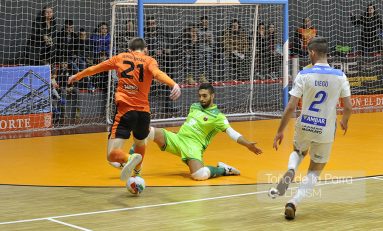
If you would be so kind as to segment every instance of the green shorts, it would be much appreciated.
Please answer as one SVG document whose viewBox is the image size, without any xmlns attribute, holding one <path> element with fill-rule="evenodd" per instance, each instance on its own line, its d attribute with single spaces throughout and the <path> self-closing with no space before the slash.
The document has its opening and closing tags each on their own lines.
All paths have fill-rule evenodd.
<svg viewBox="0 0 383 231">
<path fill-rule="evenodd" d="M 203 149 L 200 144 L 190 139 L 185 138 L 178 135 L 172 132 L 163 129 L 162 128 L 165 139 L 165 144 L 161 149 L 162 151 L 166 151 L 181 157 L 182 161 L 186 163 L 187 165 L 187 161 L 193 159 L 198 160 L 203 163 L 202 156 L 203 158 Z"/>
</svg>

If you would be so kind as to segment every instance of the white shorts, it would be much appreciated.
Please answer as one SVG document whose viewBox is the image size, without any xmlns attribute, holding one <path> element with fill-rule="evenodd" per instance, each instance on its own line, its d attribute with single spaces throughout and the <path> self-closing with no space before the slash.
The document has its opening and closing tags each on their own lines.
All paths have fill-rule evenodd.
<svg viewBox="0 0 383 231">
<path fill-rule="evenodd" d="M 309 150 L 310 157 L 313 162 L 318 163 L 327 163 L 329 159 L 330 154 L 332 147 L 333 142 L 329 143 L 322 143 L 314 142 L 308 139 L 306 139 L 302 133 L 296 131 L 294 137 L 294 147 L 301 153 Z"/>
</svg>

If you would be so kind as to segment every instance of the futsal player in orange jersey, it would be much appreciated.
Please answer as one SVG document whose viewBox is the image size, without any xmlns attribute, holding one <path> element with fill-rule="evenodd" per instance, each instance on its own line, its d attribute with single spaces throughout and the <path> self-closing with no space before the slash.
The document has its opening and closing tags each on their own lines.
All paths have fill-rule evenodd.
<svg viewBox="0 0 383 231">
<path fill-rule="evenodd" d="M 148 96 L 153 77 L 172 88 L 170 97 L 173 101 L 180 97 L 181 91 L 179 85 L 173 81 L 170 77 L 159 69 L 156 59 L 146 55 L 147 49 L 145 41 L 141 38 L 133 38 L 129 43 L 129 52 L 119 54 L 97 65 L 88 68 L 72 76 L 68 79 L 68 83 L 71 84 L 85 77 L 109 70 L 116 69 L 119 80 L 115 96 L 115 101 L 117 108 L 117 112 L 109 136 L 107 155 L 108 160 L 114 167 L 116 162 L 121 164 L 125 172 L 128 171 L 132 172 L 135 167 L 135 174 L 139 174 L 143 157 L 145 153 L 145 149 L 146 145 L 145 140 L 149 133 L 150 119 L 150 109 Z M 124 143 L 130 136 L 131 131 L 133 134 L 135 147 L 134 154 L 130 156 L 122 150 Z M 120 180 L 126 181 L 125 178 Z"/>
</svg>

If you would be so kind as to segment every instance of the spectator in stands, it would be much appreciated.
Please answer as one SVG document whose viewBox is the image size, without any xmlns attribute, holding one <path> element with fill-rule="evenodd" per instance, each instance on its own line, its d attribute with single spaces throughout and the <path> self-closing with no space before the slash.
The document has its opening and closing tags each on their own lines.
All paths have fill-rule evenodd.
<svg viewBox="0 0 383 231">
<path fill-rule="evenodd" d="M 110 46 L 111 37 L 109 31 L 108 24 L 104 22 L 98 24 L 94 34 L 92 34 L 90 38 L 90 42 L 93 47 L 93 64 L 97 64 L 103 62 L 109 58 Z M 99 73 L 96 77 L 92 78 L 88 78 L 84 81 L 88 81 L 87 87 L 90 91 L 94 93 L 97 89 L 106 92 L 107 88 L 107 80 L 108 78 L 104 76 L 107 75 L 107 71 L 102 73 Z"/>
<path fill-rule="evenodd" d="M 133 20 L 128 19 L 126 22 L 125 29 L 117 34 L 116 42 L 117 44 L 116 45 L 118 53 L 126 52 L 128 49 L 128 44 L 131 39 L 134 38 L 137 30 Z"/>
<path fill-rule="evenodd" d="M 306 57 L 308 54 L 307 50 L 307 46 L 311 39 L 317 36 L 317 30 L 312 26 L 312 22 L 310 18 L 308 17 L 307 17 L 303 19 L 303 25 L 299 28 L 297 29 L 293 43 L 293 49 L 292 53 L 297 54 L 302 57 Z"/>
<path fill-rule="evenodd" d="M 149 55 L 153 56 L 158 62 L 161 68 L 167 73 L 168 73 L 171 78 L 174 78 L 175 73 L 174 72 L 174 67 L 173 63 L 175 60 L 176 52 L 174 48 L 175 41 L 175 37 L 171 35 L 174 35 L 170 31 L 164 32 L 164 28 L 158 26 L 158 23 L 155 17 L 150 16 L 147 20 L 145 31 L 145 39 L 147 42 L 148 47 Z"/>
<path fill-rule="evenodd" d="M 72 85 L 68 85 L 68 78 L 75 73 L 70 69 L 68 64 L 69 63 L 64 60 L 65 61 L 61 62 L 60 67 L 58 71 L 58 77 L 57 77 L 59 85 L 60 85 L 61 93 L 62 98 L 64 98 L 63 103 L 62 102 L 63 108 L 61 114 L 61 118 L 65 119 L 61 123 L 67 124 L 71 124 L 69 125 L 75 124 L 76 115 L 77 111 L 78 97 L 78 93 L 79 93 L 77 84 Z"/>
<path fill-rule="evenodd" d="M 77 41 L 77 45 L 76 49 L 77 53 L 76 58 L 77 56 L 77 64 L 80 71 L 81 71 L 88 67 L 93 65 L 93 57 L 94 59 L 93 49 L 92 45 L 88 37 L 88 33 L 86 32 L 84 28 L 80 28 L 79 37 Z M 93 89 L 96 87 L 93 85 L 89 85 L 90 81 L 91 81 L 90 78 L 84 78 L 78 82 L 78 88 L 81 89 L 89 88 Z"/>
<path fill-rule="evenodd" d="M 88 35 L 84 28 L 80 28 L 79 37 L 77 41 L 77 47 L 76 49 L 77 53 L 78 65 L 80 72 L 89 66 L 93 65 L 92 45 L 88 37 Z"/>
<path fill-rule="evenodd" d="M 68 79 L 74 72 L 70 68 L 67 61 L 63 60 L 61 60 L 63 61 L 59 64 L 57 72 L 57 77 L 56 79 L 57 83 L 60 87 L 62 92 L 65 92 L 65 90 L 67 87 L 67 83 Z"/>
<path fill-rule="evenodd" d="M 201 84 L 202 83 L 206 83 L 209 79 L 212 80 L 212 76 L 213 60 L 214 38 L 213 32 L 209 29 L 209 21 L 208 16 L 202 16 L 200 19 L 199 32 L 199 36 L 198 41 L 200 42 L 201 50 L 201 60 L 204 64 L 202 67 L 202 75 L 200 79 Z"/>
<path fill-rule="evenodd" d="M 79 67 L 78 67 L 76 55 L 77 51 L 76 50 L 77 48 L 78 34 L 74 32 L 73 20 L 65 20 L 64 27 L 61 32 L 58 33 L 57 38 L 57 55 L 60 61 L 66 61 L 68 64 L 70 69 L 72 69 L 76 74 L 79 70 Z"/>
<path fill-rule="evenodd" d="M 52 94 L 52 98 L 60 100 L 61 98 L 60 94 L 58 92 L 59 86 L 57 82 L 57 75 L 53 74 L 52 73 L 51 80 L 51 84 L 52 90 L 51 88 Z"/>
<path fill-rule="evenodd" d="M 198 27 L 194 24 L 190 24 L 184 31 L 180 44 L 182 44 L 182 49 L 183 55 L 182 59 L 184 60 L 182 66 L 185 70 L 186 82 L 188 84 L 195 84 L 196 82 L 194 78 L 199 77 L 200 73 L 200 69 L 204 64 L 201 60 L 199 56 L 201 52 L 200 44 L 198 38 Z"/>
<path fill-rule="evenodd" d="M 56 20 L 54 16 L 53 8 L 50 6 L 44 6 L 41 12 L 33 23 L 32 28 L 31 38 L 29 42 L 29 56 L 30 60 L 26 64 L 35 65 L 40 65 L 43 63 L 53 63 L 55 60 L 55 50 L 56 26 Z"/>
<path fill-rule="evenodd" d="M 268 31 L 267 37 L 268 43 L 268 48 L 270 53 L 274 53 L 276 49 L 276 44 L 277 40 L 276 42 L 275 29 L 275 25 L 272 23 L 271 22 L 268 26 L 267 32 Z"/>
<path fill-rule="evenodd" d="M 107 56 L 109 55 L 110 45 L 111 38 L 108 27 L 108 24 L 104 22 L 100 23 L 95 31 L 95 33 L 91 35 L 90 39 L 91 43 L 92 44 L 94 49 L 93 48 L 94 54 L 96 59 L 100 58 L 96 56 L 99 54 L 101 54 L 101 52 L 105 52 Z"/>
<path fill-rule="evenodd" d="M 171 52 L 169 48 L 169 43 L 168 38 L 169 40 L 169 34 L 165 34 L 163 28 L 159 27 L 157 24 L 157 20 L 152 16 L 150 16 L 147 20 L 146 26 L 145 29 L 145 39 L 147 43 L 149 55 L 153 57 L 157 60 L 159 64 L 162 69 L 167 67 L 164 65 L 165 57 L 165 56 L 170 55 Z M 169 70 L 165 70 L 163 71 L 167 71 Z"/>
<path fill-rule="evenodd" d="M 108 71 L 105 72 L 102 72 L 96 75 L 95 77 L 90 78 L 89 77 L 90 81 L 94 81 L 87 87 L 93 92 L 97 89 L 100 90 L 105 93 L 107 92 L 108 78 Z M 106 52 L 102 51 L 97 55 L 98 59 L 95 60 L 95 63 L 101 63 L 109 59 L 109 58 Z"/>
<path fill-rule="evenodd" d="M 246 72 L 244 62 L 249 62 L 249 38 L 247 33 L 242 29 L 238 19 L 233 19 L 229 27 L 225 30 L 224 35 L 224 50 L 226 59 L 229 63 L 229 67 L 230 79 L 237 79 L 248 80 L 249 76 Z"/>
<path fill-rule="evenodd" d="M 268 28 L 267 40 L 268 52 L 268 56 L 267 54 L 268 59 L 267 63 L 268 67 L 267 69 L 269 72 L 269 74 L 273 79 L 279 77 L 278 74 L 280 71 L 281 67 L 280 62 L 281 64 L 282 52 L 282 45 L 278 43 L 275 33 L 275 26 L 273 23 L 269 23 Z"/>
<path fill-rule="evenodd" d="M 378 52 L 381 51 L 381 42 L 380 33 L 383 33 L 383 25 L 381 16 L 378 13 L 374 4 L 369 4 L 366 11 L 363 15 L 358 18 L 352 14 L 351 19 L 352 23 L 356 26 L 361 26 L 361 41 L 360 45 L 362 46 L 362 50 L 364 54 L 370 54 L 374 52 Z"/>
<path fill-rule="evenodd" d="M 164 34 L 162 28 L 157 27 L 157 23 L 156 19 L 152 16 L 150 16 L 147 20 L 144 34 L 145 36 L 145 40 L 147 43 L 149 55 L 156 58 L 156 59 L 160 58 L 160 61 L 162 55 L 164 43 Z"/>
<path fill-rule="evenodd" d="M 163 28 L 159 26 L 156 17 L 151 16 L 146 19 L 145 40 L 147 44 L 149 55 L 153 57 L 158 61 L 159 67 L 167 73 L 173 79 L 175 76 L 175 63 L 176 51 L 173 46 L 174 38 L 171 33 L 165 33 Z M 151 86 L 152 97 L 156 97 L 158 101 L 161 105 L 153 106 L 154 113 L 164 113 L 166 117 L 171 116 L 174 110 L 172 105 L 173 103 L 168 96 L 169 96 L 170 89 L 168 86 L 161 84 L 155 84 Z"/>
<path fill-rule="evenodd" d="M 56 124 L 59 122 L 60 115 L 61 111 L 61 101 L 62 103 L 61 98 L 59 91 L 59 86 L 57 82 L 57 76 L 56 71 L 53 67 L 52 69 L 51 78 L 51 92 L 52 98 L 51 96 L 52 102 L 52 115 L 53 123 Z"/>
<path fill-rule="evenodd" d="M 268 68 L 267 61 L 267 57 L 269 53 L 268 50 L 268 43 L 265 24 L 261 21 L 258 25 L 257 29 L 256 42 L 256 60 L 257 66 L 256 64 L 258 74 L 261 78 L 265 78 L 265 76 L 267 72 L 267 66 Z"/>
</svg>

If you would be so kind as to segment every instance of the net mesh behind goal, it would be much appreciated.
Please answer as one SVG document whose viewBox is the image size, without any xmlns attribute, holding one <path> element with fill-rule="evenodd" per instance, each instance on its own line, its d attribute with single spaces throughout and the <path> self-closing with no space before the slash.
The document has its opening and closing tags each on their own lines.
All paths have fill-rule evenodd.
<svg viewBox="0 0 383 231">
<path fill-rule="evenodd" d="M 105 109 L 107 82 L 107 73 L 101 74 L 92 79 L 87 78 L 72 87 L 67 85 L 67 80 L 69 76 L 108 57 L 108 49 L 104 49 L 102 45 L 109 46 L 108 41 L 102 42 L 103 36 L 99 36 L 102 24 L 107 26 L 106 34 L 110 34 L 108 25 L 111 17 L 111 10 L 110 1 L 101 1 L 87 0 L 81 1 L 73 0 L 61 1 L 57 0 L 27 1 L 14 1 L 6 0 L 0 2 L 0 83 L 1 87 L 0 94 L 1 101 L 0 110 L 0 121 L 4 126 L 0 126 L 0 133 L 12 130 L 9 126 L 5 128 L 5 124 L 16 124 L 22 118 L 31 119 L 21 130 L 30 130 L 54 128 L 70 128 L 78 125 L 97 124 L 105 124 Z M 49 106 L 50 124 L 46 116 L 46 100 L 48 100 Z M 41 123 L 33 118 L 45 113 Z M 46 74 L 46 64 L 51 73 Z M 45 84 L 39 86 L 40 82 Z M 44 118 L 46 122 L 44 126 Z"/>
<path fill-rule="evenodd" d="M 379 109 L 383 108 L 383 57 L 383 10 L 382 1 L 366 1 L 360 0 L 340 1 L 305 0 L 301 1 L 293 0 L 289 2 L 290 41 L 291 55 L 299 58 L 299 69 L 301 69 L 309 63 L 307 52 L 307 43 L 312 35 L 322 36 L 328 39 L 329 45 L 329 64 L 335 68 L 342 69 L 349 79 L 353 98 L 352 100 L 354 109 Z"/>
<path fill-rule="evenodd" d="M 208 82 L 213 83 L 216 89 L 216 102 L 221 110 L 227 115 L 246 114 L 253 112 L 268 114 L 279 114 L 282 110 L 282 30 L 283 22 L 282 5 L 260 5 L 257 11 L 256 4 L 248 5 L 166 5 L 145 5 L 144 37 L 148 44 L 149 54 L 157 60 L 161 69 L 176 81 L 182 85 L 182 95 L 180 99 L 174 102 L 169 99 L 170 88 L 154 82 L 151 90 L 150 99 L 153 119 L 175 119 L 186 116 L 191 104 L 198 101 L 197 91 L 199 83 Z M 117 5 L 115 9 L 114 38 L 114 52 L 120 52 L 125 49 L 120 35 L 129 35 L 122 39 L 132 38 L 136 34 L 125 30 L 132 27 L 137 28 L 131 23 L 137 16 L 133 5 Z M 253 85 L 254 90 L 251 94 L 251 85 Z M 253 66 L 253 78 L 251 78 L 252 68 Z M 253 46 L 255 50 L 253 55 Z"/>
</svg>

